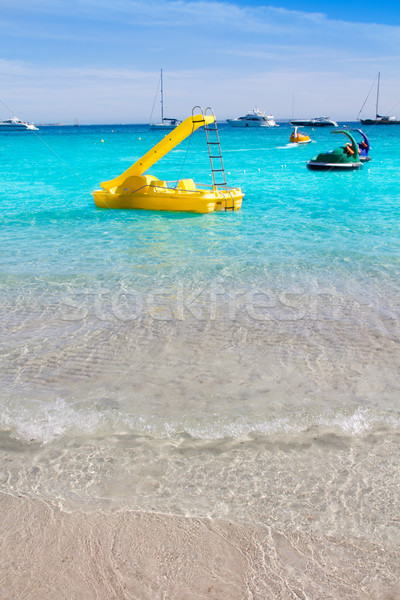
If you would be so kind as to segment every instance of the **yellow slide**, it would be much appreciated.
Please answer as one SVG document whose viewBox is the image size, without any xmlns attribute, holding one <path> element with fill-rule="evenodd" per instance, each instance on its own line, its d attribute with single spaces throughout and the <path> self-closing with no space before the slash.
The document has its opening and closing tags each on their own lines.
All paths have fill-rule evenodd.
<svg viewBox="0 0 400 600">
<path fill-rule="evenodd" d="M 101 183 L 101 187 L 107 191 L 122 185 L 128 177 L 133 176 L 142 175 L 159 160 L 180 143 L 200 127 L 215 122 L 215 117 L 212 115 L 197 114 L 186 119 L 177 127 L 166 135 L 163 139 L 123 173 L 114 179 Z"/>
</svg>

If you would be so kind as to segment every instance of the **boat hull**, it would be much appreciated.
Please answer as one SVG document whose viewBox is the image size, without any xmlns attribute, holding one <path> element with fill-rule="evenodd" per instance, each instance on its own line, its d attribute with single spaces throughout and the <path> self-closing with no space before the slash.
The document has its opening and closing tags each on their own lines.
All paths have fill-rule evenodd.
<svg viewBox="0 0 400 600">
<path fill-rule="evenodd" d="M 306 121 L 291 121 L 290 123 L 293 125 L 297 126 L 316 127 L 334 127 L 336 126 L 330 123 L 318 123 Z"/>
<path fill-rule="evenodd" d="M 311 170 L 328 171 L 334 170 L 341 171 L 352 171 L 362 168 L 362 162 L 336 163 L 324 163 L 316 161 L 309 161 L 307 164 L 307 168 Z"/>
<path fill-rule="evenodd" d="M 227 121 L 231 126 L 236 127 L 243 127 L 241 128 L 248 127 L 277 127 L 276 123 L 272 123 L 265 121 L 258 121 L 260 122 L 254 121 L 237 121 L 235 120 L 227 119 Z"/>
<path fill-rule="evenodd" d="M 151 130 L 171 130 L 175 129 L 178 125 L 179 123 L 175 125 L 156 124 L 150 124 L 149 126 Z"/>
<path fill-rule="evenodd" d="M 294 137 L 296 136 L 291 136 L 290 139 L 290 143 L 297 144 L 306 144 L 311 142 L 312 140 L 307 136 L 300 136 Z"/>
<path fill-rule="evenodd" d="M 12 132 L 33 131 L 38 131 L 38 128 L 34 126 L 24 125 L 4 125 L 0 124 L 0 132 Z"/>
<path fill-rule="evenodd" d="M 389 119 L 385 120 L 386 119 L 363 119 L 365 120 L 360 120 L 360 123 L 364 125 L 400 125 L 400 120 L 398 119 L 392 119 L 394 120 Z"/>
<path fill-rule="evenodd" d="M 218 211 L 235 211 L 240 209 L 244 195 L 239 188 L 227 191 L 209 190 L 205 191 L 201 190 L 190 192 L 183 190 L 159 187 L 154 190 L 144 190 L 136 192 L 116 193 L 111 190 L 95 190 L 93 194 L 95 205 L 100 208 L 117 209 L 136 209 L 158 211 L 183 212 L 199 213 L 203 214 Z"/>
<path fill-rule="evenodd" d="M 295 126 L 317 127 L 336 127 L 338 126 L 336 122 L 332 121 L 327 121 L 305 120 L 291 120 L 290 123 Z"/>
</svg>

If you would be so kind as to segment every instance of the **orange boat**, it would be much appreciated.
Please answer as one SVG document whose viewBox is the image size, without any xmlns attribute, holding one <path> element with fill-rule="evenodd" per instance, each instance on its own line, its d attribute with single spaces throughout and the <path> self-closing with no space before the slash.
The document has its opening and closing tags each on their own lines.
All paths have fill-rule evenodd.
<svg viewBox="0 0 400 600">
<path fill-rule="evenodd" d="M 311 142 L 311 138 L 307 135 L 302 133 L 299 133 L 298 130 L 299 127 L 296 126 L 290 137 L 290 142 L 293 143 L 302 144 Z"/>
</svg>

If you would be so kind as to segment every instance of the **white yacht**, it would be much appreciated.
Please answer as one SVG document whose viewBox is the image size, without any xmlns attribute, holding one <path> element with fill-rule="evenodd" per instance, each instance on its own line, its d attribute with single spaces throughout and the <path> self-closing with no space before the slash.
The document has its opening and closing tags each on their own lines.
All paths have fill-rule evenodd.
<svg viewBox="0 0 400 600">
<path fill-rule="evenodd" d="M 0 131 L 24 131 L 29 130 L 33 131 L 33 130 L 37 131 L 39 129 L 31 123 L 27 123 L 16 117 L 1 121 L 0 122 Z"/>
<path fill-rule="evenodd" d="M 326 116 L 321 117 L 317 117 L 310 119 L 294 119 L 290 120 L 290 123 L 295 126 L 323 127 L 338 127 L 337 122 Z"/>
<path fill-rule="evenodd" d="M 267 115 L 263 112 L 256 108 L 249 112 L 244 116 L 234 119 L 227 119 L 227 121 L 231 126 L 238 127 L 273 127 L 277 126 L 277 125 L 272 115 Z"/>
</svg>

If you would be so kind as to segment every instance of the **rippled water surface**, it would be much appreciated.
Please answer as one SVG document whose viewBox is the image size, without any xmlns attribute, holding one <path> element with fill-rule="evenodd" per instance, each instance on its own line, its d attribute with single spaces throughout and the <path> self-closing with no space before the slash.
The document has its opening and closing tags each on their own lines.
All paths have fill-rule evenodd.
<svg viewBox="0 0 400 600">
<path fill-rule="evenodd" d="M 224 517 L 284 525 L 326 535 L 335 534 L 398 543 L 397 510 L 399 431 L 399 247 L 400 207 L 398 191 L 399 155 L 395 152 L 396 128 L 377 127 L 370 132 L 372 161 L 355 173 L 312 173 L 304 166 L 311 157 L 342 142 L 325 129 L 309 131 L 314 143 L 299 148 L 288 143 L 291 130 L 286 124 L 274 129 L 238 130 L 221 125 L 220 135 L 228 183 L 241 186 L 245 193 L 241 212 L 204 215 L 95 209 L 91 193 L 101 182 L 119 174 L 151 147 L 161 135 L 142 126 L 42 127 L 37 135 L 2 135 L 1 262 L 1 450 L 5 466 L 2 490 L 47 499 L 69 510 L 119 506 L 179 514 Z M 211 181 L 204 137 L 200 131 L 151 169 L 151 173 L 167 181 L 189 176 L 203 184 Z"/>
</svg>

